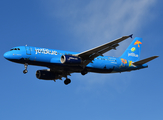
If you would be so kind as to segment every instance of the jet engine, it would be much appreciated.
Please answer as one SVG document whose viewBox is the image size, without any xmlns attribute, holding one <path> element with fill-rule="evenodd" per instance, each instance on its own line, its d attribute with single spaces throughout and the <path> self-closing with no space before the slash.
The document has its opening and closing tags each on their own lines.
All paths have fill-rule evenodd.
<svg viewBox="0 0 163 120">
<path fill-rule="evenodd" d="M 51 80 L 60 79 L 61 78 L 59 74 L 56 74 L 50 71 L 46 70 L 37 70 L 36 73 L 36 77 L 39 79 L 47 80 Z"/>
<path fill-rule="evenodd" d="M 73 65 L 79 65 L 83 62 L 82 61 L 79 57 L 68 55 L 62 55 L 60 60 L 62 64 Z"/>
</svg>

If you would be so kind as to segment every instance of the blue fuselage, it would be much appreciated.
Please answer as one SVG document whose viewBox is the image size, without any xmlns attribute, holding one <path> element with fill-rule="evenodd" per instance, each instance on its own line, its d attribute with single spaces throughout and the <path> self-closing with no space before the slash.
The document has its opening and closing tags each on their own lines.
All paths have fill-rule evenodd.
<svg viewBox="0 0 163 120">
<path fill-rule="evenodd" d="M 27 46 L 17 46 L 19 47 L 15 47 L 9 51 L 4 54 L 4 57 L 9 60 L 13 62 L 24 64 L 27 63 L 30 65 L 44 66 L 53 69 L 62 70 L 76 72 L 80 72 L 84 69 L 85 69 L 89 72 L 106 73 L 122 72 L 127 71 L 135 70 L 148 67 L 146 66 L 148 65 L 144 64 L 139 66 L 134 66 L 132 65 L 132 61 L 121 58 L 112 57 L 108 56 L 101 56 L 97 57 L 90 63 L 84 68 L 80 65 L 66 65 L 61 63 L 61 59 L 60 61 L 62 55 L 66 55 L 79 54 L 76 52 L 72 52 L 59 50 L 43 48 Z"/>
</svg>

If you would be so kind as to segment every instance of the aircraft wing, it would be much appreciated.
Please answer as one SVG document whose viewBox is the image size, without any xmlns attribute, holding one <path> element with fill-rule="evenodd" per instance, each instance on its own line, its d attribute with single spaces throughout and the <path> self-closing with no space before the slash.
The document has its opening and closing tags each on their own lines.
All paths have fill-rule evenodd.
<svg viewBox="0 0 163 120">
<path fill-rule="evenodd" d="M 81 57 L 84 62 L 84 64 L 85 66 L 91 62 L 92 62 L 92 60 L 98 56 L 103 56 L 104 53 L 112 49 L 117 49 L 115 48 L 120 45 L 117 43 L 119 43 L 124 40 L 130 37 L 132 38 L 132 35 L 134 34 L 128 36 L 124 36 L 120 38 L 107 43 L 102 45 L 86 51 L 80 53 L 75 55 L 76 56 Z"/>
<path fill-rule="evenodd" d="M 148 58 L 132 63 L 132 64 L 136 66 L 144 64 L 160 56 L 153 56 Z"/>
</svg>

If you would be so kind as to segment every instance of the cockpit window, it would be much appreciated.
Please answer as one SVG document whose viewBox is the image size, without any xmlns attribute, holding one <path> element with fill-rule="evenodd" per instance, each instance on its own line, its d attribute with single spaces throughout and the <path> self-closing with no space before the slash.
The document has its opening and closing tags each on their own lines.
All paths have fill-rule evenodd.
<svg viewBox="0 0 163 120">
<path fill-rule="evenodd" d="M 14 48 L 9 51 L 16 50 L 20 50 L 20 48 Z"/>
</svg>

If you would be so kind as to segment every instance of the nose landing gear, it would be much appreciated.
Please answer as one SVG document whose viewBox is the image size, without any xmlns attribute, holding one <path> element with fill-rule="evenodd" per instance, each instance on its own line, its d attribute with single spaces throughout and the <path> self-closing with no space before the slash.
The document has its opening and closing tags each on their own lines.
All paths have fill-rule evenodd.
<svg viewBox="0 0 163 120">
<path fill-rule="evenodd" d="M 24 75 L 25 74 L 29 71 L 27 70 L 28 64 L 26 63 L 24 64 L 25 70 L 23 70 Z"/>
</svg>

